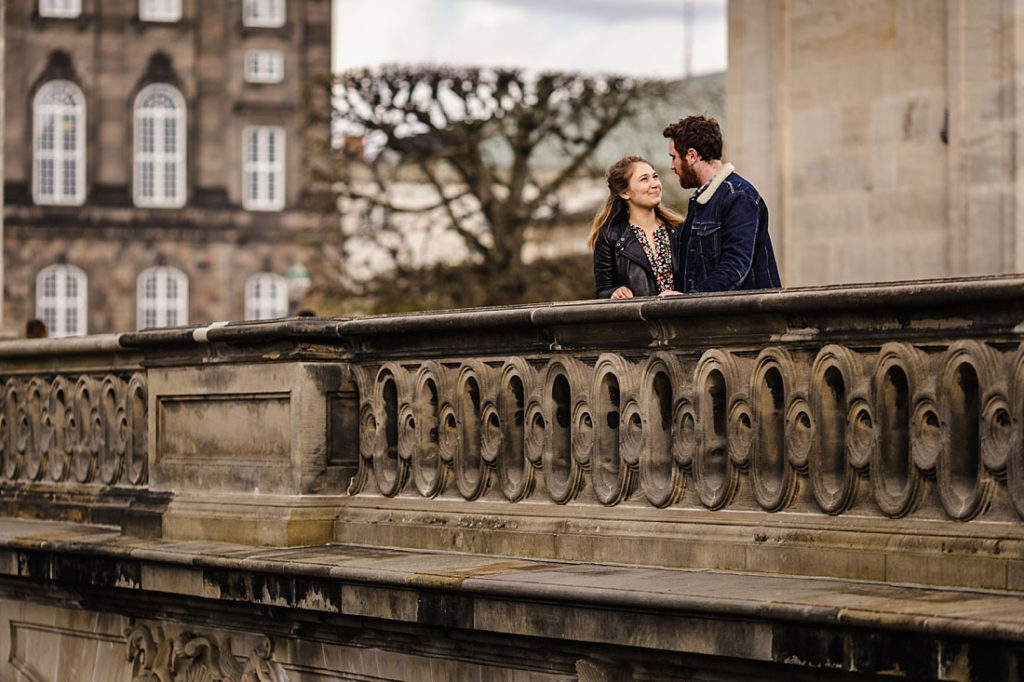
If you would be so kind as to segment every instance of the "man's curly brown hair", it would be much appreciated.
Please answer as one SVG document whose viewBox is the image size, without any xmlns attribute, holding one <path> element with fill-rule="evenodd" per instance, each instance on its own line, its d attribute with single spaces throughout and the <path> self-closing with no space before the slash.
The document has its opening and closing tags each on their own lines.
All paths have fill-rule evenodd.
<svg viewBox="0 0 1024 682">
<path fill-rule="evenodd" d="M 663 136 L 672 140 L 678 153 L 683 156 L 689 148 L 694 148 L 702 160 L 714 160 L 721 159 L 723 142 L 720 128 L 716 119 L 698 115 L 690 116 L 668 125 L 663 132 Z"/>
</svg>

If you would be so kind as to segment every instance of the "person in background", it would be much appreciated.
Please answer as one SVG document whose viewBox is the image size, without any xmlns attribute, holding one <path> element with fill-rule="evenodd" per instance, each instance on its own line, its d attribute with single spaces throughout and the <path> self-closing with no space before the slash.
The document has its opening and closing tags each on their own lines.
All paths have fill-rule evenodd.
<svg viewBox="0 0 1024 682">
<path fill-rule="evenodd" d="M 667 139 L 672 168 L 684 189 L 698 189 L 690 198 L 685 223 L 681 229 L 682 259 L 682 277 L 678 284 L 683 292 L 691 293 L 776 288 L 782 286 L 768 230 L 768 210 L 760 195 L 750 182 L 735 173 L 733 165 L 721 161 L 723 141 L 717 120 L 700 116 L 690 116 L 667 126 L 662 133 Z"/>
<path fill-rule="evenodd" d="M 661 205 L 662 185 L 657 173 L 647 160 L 638 156 L 623 156 L 606 171 L 609 195 L 594 219 L 587 243 L 594 253 L 595 294 L 597 298 L 625 298 L 678 294 L 678 226 L 683 221 L 680 215 Z"/>
<path fill-rule="evenodd" d="M 31 319 L 26 322 L 25 331 L 25 338 L 44 338 L 48 337 L 48 330 L 46 325 L 41 319 Z"/>
</svg>

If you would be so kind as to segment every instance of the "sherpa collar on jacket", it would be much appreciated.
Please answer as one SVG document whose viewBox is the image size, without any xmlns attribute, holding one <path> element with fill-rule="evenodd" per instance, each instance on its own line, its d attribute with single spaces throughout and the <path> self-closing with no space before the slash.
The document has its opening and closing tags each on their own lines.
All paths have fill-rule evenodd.
<svg viewBox="0 0 1024 682">
<path fill-rule="evenodd" d="M 707 204 L 718 188 L 724 181 L 734 170 L 733 164 L 729 163 L 725 163 L 720 170 L 705 186 L 698 190 L 697 203 L 701 205 Z"/>
</svg>

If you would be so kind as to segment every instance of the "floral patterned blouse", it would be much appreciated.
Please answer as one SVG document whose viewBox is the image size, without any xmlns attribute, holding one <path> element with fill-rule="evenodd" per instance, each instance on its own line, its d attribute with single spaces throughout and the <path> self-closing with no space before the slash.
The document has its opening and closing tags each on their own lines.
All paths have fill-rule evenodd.
<svg viewBox="0 0 1024 682">
<path fill-rule="evenodd" d="M 660 292 L 675 289 L 673 271 L 670 242 L 667 228 L 662 223 L 655 231 L 654 236 L 655 248 L 648 242 L 644 230 L 636 225 L 629 224 L 637 240 L 642 247 L 652 267 Z"/>
</svg>

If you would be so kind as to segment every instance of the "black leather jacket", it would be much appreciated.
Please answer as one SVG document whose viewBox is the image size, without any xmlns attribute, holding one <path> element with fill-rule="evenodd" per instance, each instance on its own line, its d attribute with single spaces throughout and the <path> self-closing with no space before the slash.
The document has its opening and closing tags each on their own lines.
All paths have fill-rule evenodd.
<svg viewBox="0 0 1024 682">
<path fill-rule="evenodd" d="M 597 298 L 609 298 L 617 288 L 624 285 L 630 288 L 635 296 L 655 296 L 660 293 L 653 270 L 641 244 L 636 238 L 625 217 L 621 217 L 601 229 L 594 246 L 594 264 L 595 294 Z M 677 291 L 681 280 L 681 255 L 678 228 L 668 227 L 672 256 L 674 277 Z"/>
</svg>

